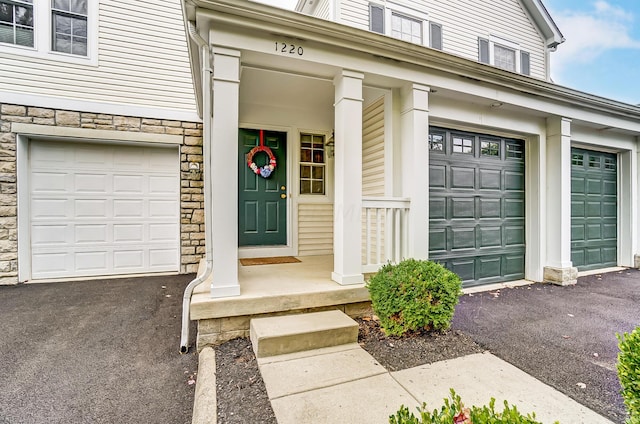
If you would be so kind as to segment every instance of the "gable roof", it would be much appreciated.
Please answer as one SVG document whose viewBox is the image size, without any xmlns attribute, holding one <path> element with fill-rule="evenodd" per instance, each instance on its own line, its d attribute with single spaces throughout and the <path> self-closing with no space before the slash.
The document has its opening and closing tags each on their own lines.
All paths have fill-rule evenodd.
<svg viewBox="0 0 640 424">
<path fill-rule="evenodd" d="M 519 0 L 524 8 L 528 13 L 536 26 L 540 31 L 544 38 L 547 47 L 554 49 L 560 44 L 566 40 L 541 0 Z M 313 13 L 313 9 L 317 4 L 319 0 L 298 0 L 294 11 L 309 14 Z"/>
</svg>

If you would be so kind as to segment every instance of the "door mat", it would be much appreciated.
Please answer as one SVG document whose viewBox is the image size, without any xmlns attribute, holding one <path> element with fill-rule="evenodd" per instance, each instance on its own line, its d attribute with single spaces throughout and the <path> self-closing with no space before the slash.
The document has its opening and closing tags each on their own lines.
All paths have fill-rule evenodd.
<svg viewBox="0 0 640 424">
<path fill-rule="evenodd" d="M 276 257 L 254 258 L 246 258 L 240 259 L 241 264 L 244 266 L 260 265 L 277 264 L 294 263 L 301 262 L 300 260 L 292 256 L 284 256 L 282 257 Z"/>
</svg>

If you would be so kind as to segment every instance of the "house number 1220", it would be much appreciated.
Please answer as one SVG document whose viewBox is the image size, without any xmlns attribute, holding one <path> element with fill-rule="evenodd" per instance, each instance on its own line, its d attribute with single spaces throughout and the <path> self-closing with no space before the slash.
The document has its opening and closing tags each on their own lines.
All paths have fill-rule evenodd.
<svg viewBox="0 0 640 424">
<path fill-rule="evenodd" d="M 304 52 L 302 46 L 297 46 L 293 44 L 291 44 L 280 42 L 275 42 L 275 48 L 276 52 L 285 53 L 293 55 L 298 54 L 296 55 L 302 56 Z"/>
</svg>

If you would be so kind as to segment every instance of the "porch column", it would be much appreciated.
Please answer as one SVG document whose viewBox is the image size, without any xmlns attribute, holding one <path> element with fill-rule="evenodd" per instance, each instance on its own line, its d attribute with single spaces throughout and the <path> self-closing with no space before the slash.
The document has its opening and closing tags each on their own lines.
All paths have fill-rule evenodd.
<svg viewBox="0 0 640 424">
<path fill-rule="evenodd" d="M 569 285 L 577 283 L 577 269 L 572 265 L 571 256 L 571 119 L 560 117 L 552 117 L 547 119 L 546 150 L 546 242 L 546 265 L 543 272 L 543 278 L 545 282 L 563 285 Z"/>
<path fill-rule="evenodd" d="M 211 202 L 212 218 L 212 228 L 205 231 L 212 231 L 213 271 L 211 290 L 211 297 L 225 297 L 239 295 L 240 291 L 238 276 L 238 146 L 240 55 L 239 51 L 213 46 L 212 53 L 213 58 L 212 119 L 211 131 L 212 161 L 206 170 L 211 178 L 212 199 L 204 199 Z"/>
<path fill-rule="evenodd" d="M 408 227 L 409 236 L 407 257 L 418 259 L 428 259 L 429 221 L 429 175 L 428 171 L 429 157 L 428 139 L 429 129 L 429 111 L 428 106 L 430 87 L 416 84 L 409 84 L 401 91 L 401 131 L 403 168 L 402 185 L 403 196 L 411 199 Z"/>
<path fill-rule="evenodd" d="M 362 88 L 363 74 L 347 70 L 343 70 L 334 77 L 335 95 L 335 188 L 334 215 L 334 270 L 332 274 L 332 279 L 342 285 L 363 283 L 364 279 L 362 272 L 362 133 L 362 111 L 363 107 Z"/>
</svg>

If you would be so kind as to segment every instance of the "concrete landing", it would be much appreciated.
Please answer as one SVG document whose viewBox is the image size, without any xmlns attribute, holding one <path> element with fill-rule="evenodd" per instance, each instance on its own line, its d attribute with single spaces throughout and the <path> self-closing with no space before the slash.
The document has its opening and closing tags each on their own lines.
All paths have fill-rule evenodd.
<svg viewBox="0 0 640 424">
<path fill-rule="evenodd" d="M 256 357 L 260 358 L 328 347 L 357 342 L 358 332 L 358 323 L 338 310 L 254 319 L 250 323 L 250 337 Z"/>
</svg>

